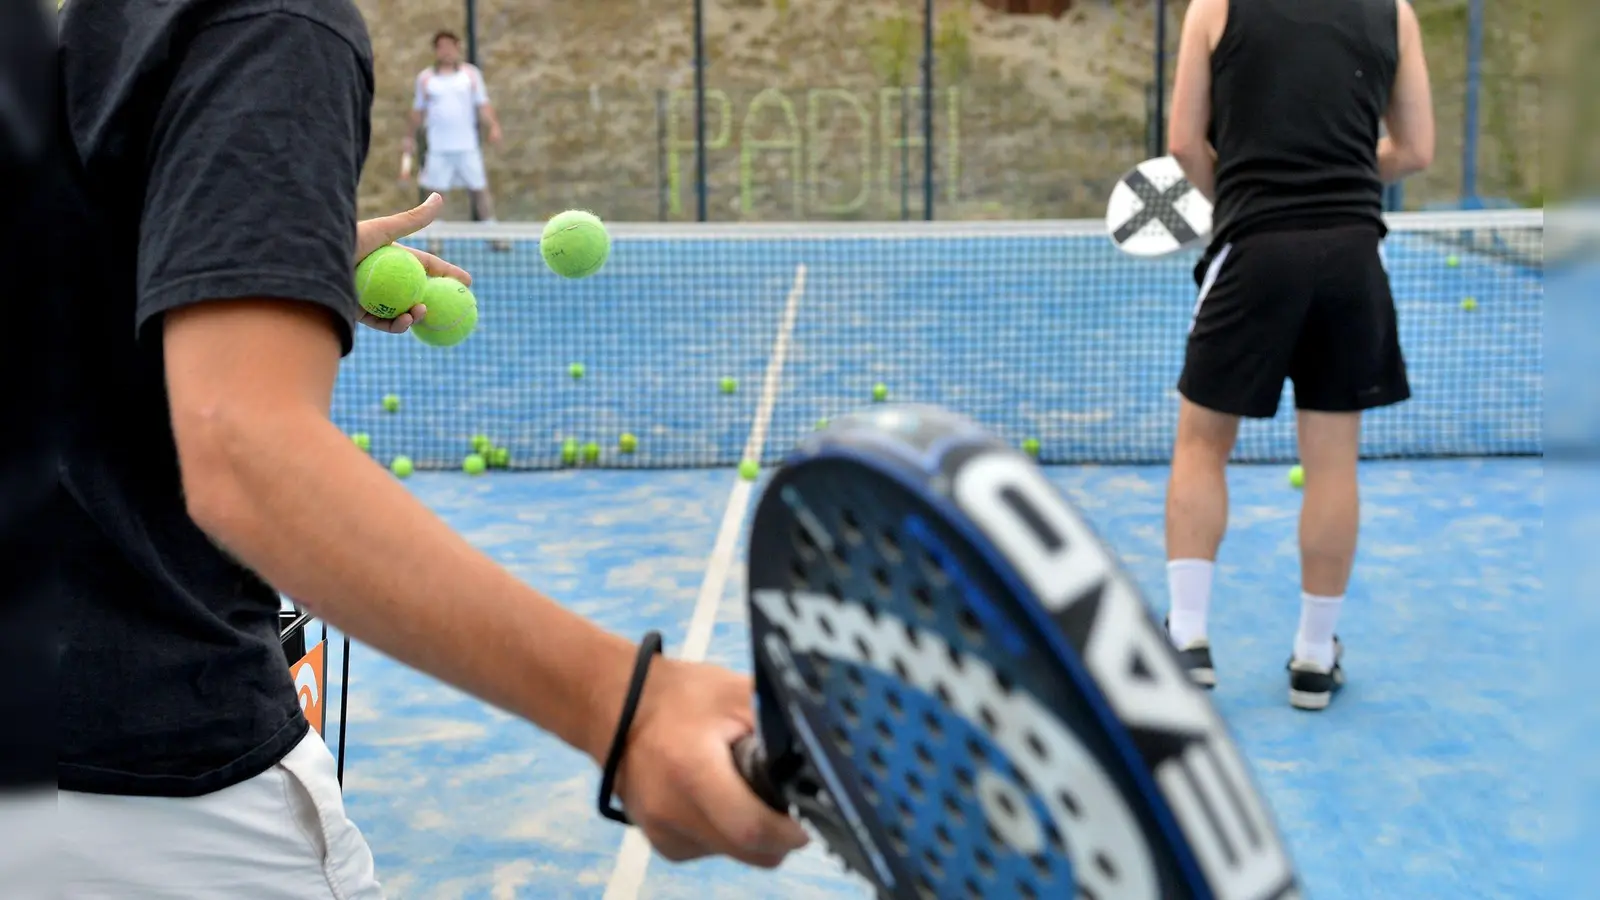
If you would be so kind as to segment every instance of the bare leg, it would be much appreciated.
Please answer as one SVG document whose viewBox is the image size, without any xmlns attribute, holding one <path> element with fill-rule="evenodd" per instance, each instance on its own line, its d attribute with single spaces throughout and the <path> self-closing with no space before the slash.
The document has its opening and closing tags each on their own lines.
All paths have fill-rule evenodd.
<svg viewBox="0 0 1600 900">
<path fill-rule="evenodd" d="M 1239 417 L 1210 410 L 1182 399 L 1166 507 L 1166 534 L 1170 603 L 1168 619 L 1172 641 L 1181 649 L 1205 639 L 1214 563 L 1226 529 L 1228 515 L 1227 462 L 1237 437 Z"/>
<path fill-rule="evenodd" d="M 477 220 L 483 222 L 495 221 L 494 201 L 488 189 L 469 192 L 474 214 Z"/>
<path fill-rule="evenodd" d="M 1357 474 L 1361 417 L 1360 413 L 1331 413 L 1302 410 L 1298 415 L 1297 426 L 1301 460 L 1305 473 L 1305 490 L 1299 532 L 1302 573 L 1302 611 L 1293 657 L 1325 670 L 1335 662 L 1334 635 L 1354 561 L 1359 527 L 1359 496 Z"/>
</svg>

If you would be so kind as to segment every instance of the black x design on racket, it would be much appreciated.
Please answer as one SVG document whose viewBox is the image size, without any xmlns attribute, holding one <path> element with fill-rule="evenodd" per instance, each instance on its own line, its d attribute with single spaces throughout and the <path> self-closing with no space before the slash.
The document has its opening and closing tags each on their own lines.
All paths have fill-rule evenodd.
<svg viewBox="0 0 1600 900">
<path fill-rule="evenodd" d="M 843 862 L 891 900 L 1050 900 L 1284 900 L 1301 896 L 1292 862 L 1235 744 L 1204 693 L 1190 683 L 1135 585 L 1078 512 L 1031 461 L 965 418 L 933 407 L 893 406 L 847 416 L 807 438 L 766 487 L 754 514 L 748 559 L 748 597 L 758 710 L 758 732 L 734 748 L 741 771 L 770 806 L 800 815 Z"/>
</svg>

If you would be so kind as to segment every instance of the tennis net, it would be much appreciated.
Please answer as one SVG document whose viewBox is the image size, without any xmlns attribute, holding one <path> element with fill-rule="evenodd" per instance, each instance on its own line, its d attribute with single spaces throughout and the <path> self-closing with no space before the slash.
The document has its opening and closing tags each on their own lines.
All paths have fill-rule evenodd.
<svg viewBox="0 0 1600 900">
<path fill-rule="evenodd" d="M 1121 256 L 1095 221 L 801 225 L 618 225 L 608 267 L 587 281 L 565 281 L 546 270 L 538 253 L 539 225 L 437 225 L 413 239 L 473 272 L 481 317 L 476 335 L 446 351 L 409 339 L 364 332 L 337 385 L 334 418 L 346 431 L 367 433 L 379 459 L 408 454 L 419 468 L 459 467 L 474 434 L 507 448 L 512 468 L 559 467 L 567 441 L 597 444 L 602 466 L 678 467 L 731 465 L 741 458 L 758 417 L 765 429 L 764 462 L 775 460 L 821 420 L 871 403 L 880 384 L 890 400 L 936 403 L 972 415 L 1011 441 L 1038 440 L 1042 461 L 1053 463 L 1148 463 L 1168 460 L 1176 418 L 1176 382 L 1195 297 L 1194 252 L 1152 261 Z M 1539 211 L 1395 214 L 1385 246 L 1415 398 L 1369 416 L 1362 439 L 1368 458 L 1542 454 L 1543 214 Z M 1275 420 L 1245 422 L 1235 459 L 1260 463 L 1295 459 L 1291 388 Z M 618 446 L 624 432 L 638 438 L 633 453 Z M 400 410 L 387 413 L 380 400 L 399 396 Z M 510 240 L 510 251 L 495 252 L 490 239 Z"/>
</svg>

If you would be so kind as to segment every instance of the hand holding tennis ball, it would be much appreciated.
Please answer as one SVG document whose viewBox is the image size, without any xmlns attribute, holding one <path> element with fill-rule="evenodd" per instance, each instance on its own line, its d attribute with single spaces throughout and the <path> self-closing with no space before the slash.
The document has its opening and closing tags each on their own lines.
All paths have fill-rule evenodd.
<svg viewBox="0 0 1600 900">
<path fill-rule="evenodd" d="M 475 297 L 465 284 L 453 278 L 445 277 L 428 278 L 421 294 L 422 304 L 428 312 L 414 327 L 413 332 L 417 338 L 432 346 L 451 347 L 460 343 L 472 334 L 478 322 L 478 313 Z"/>
<path fill-rule="evenodd" d="M 609 257 L 610 237 L 606 227 L 598 217 L 586 211 L 570 210 L 552 217 L 543 229 L 540 246 L 541 255 L 549 268 L 558 275 L 571 279 L 581 279 L 595 274 L 603 267 Z"/>
<path fill-rule="evenodd" d="M 470 286 L 472 279 L 466 271 L 422 250 L 398 245 L 394 242 L 415 233 L 434 221 L 444 206 L 442 197 L 435 192 L 423 203 L 405 212 L 363 221 L 357 224 L 355 259 L 357 266 L 357 289 L 361 296 L 362 265 L 368 266 L 369 274 L 381 270 L 387 274 L 379 280 L 390 287 L 380 288 L 370 301 L 385 311 L 398 308 L 396 315 L 386 316 L 374 313 L 363 296 L 361 323 L 376 330 L 392 333 L 403 333 L 426 313 L 420 304 L 399 308 L 405 297 L 390 294 L 391 280 L 399 277 L 402 291 L 405 280 L 414 277 L 416 270 L 403 261 L 402 256 L 408 255 L 420 265 L 424 277 L 448 277 Z"/>
</svg>

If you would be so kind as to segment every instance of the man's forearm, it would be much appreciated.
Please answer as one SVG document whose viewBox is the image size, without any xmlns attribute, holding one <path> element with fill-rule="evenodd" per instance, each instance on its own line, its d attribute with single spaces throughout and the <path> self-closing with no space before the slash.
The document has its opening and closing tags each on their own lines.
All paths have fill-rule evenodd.
<svg viewBox="0 0 1600 900">
<path fill-rule="evenodd" d="M 279 417 L 253 414 L 227 427 L 225 449 L 210 453 L 196 517 L 206 531 L 270 583 L 343 630 L 391 656 L 534 722 L 594 758 L 604 753 L 630 676 L 633 648 L 523 584 L 462 539 L 360 451 L 328 421 L 312 413 L 286 413 Z"/>
<path fill-rule="evenodd" d="M 1198 150 L 1174 154 L 1186 178 L 1195 189 L 1210 202 L 1215 202 L 1215 157 L 1207 144 Z"/>
<path fill-rule="evenodd" d="M 1425 167 L 1420 164 L 1416 154 L 1409 153 L 1389 137 L 1383 137 L 1378 141 L 1377 156 L 1379 179 L 1385 184 L 1392 184 L 1420 171 Z"/>
<path fill-rule="evenodd" d="M 408 128 L 403 140 L 409 146 L 413 144 L 415 136 L 423 124 L 423 116 L 420 111 L 412 110 L 407 117 Z"/>
</svg>

